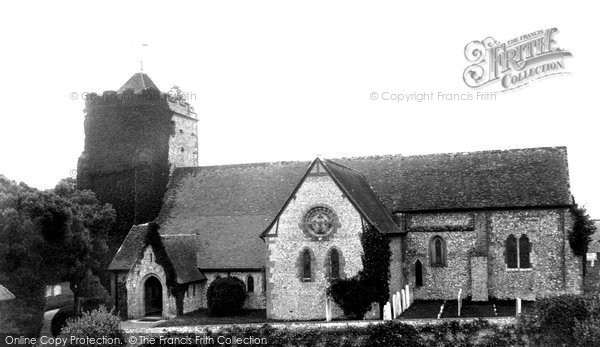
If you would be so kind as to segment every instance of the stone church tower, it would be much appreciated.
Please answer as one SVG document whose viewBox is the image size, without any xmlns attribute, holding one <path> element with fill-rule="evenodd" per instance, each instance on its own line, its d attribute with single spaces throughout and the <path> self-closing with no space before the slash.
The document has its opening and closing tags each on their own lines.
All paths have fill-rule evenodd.
<svg viewBox="0 0 600 347">
<path fill-rule="evenodd" d="M 101 95 L 89 94 L 86 101 L 84 126 L 85 134 L 85 146 L 78 163 L 77 185 L 79 189 L 90 189 L 96 193 L 100 201 L 112 204 L 117 212 L 117 224 L 113 235 L 110 240 L 112 253 L 122 241 L 132 225 L 152 221 L 160 211 L 170 174 L 175 167 L 198 166 L 197 117 L 191 106 L 183 98 L 161 92 L 146 73 L 135 73 L 118 91 L 106 91 Z"/>
</svg>

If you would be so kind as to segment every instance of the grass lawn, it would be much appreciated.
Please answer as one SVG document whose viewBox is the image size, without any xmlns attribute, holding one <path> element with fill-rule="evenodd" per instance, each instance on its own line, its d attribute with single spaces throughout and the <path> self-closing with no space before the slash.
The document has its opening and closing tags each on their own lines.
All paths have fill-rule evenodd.
<svg viewBox="0 0 600 347">
<path fill-rule="evenodd" d="M 401 314 L 400 318 L 414 319 L 419 318 L 437 318 L 438 312 L 439 314 L 440 306 L 445 302 L 442 300 L 420 300 L 414 302 L 408 309 Z"/>
<path fill-rule="evenodd" d="M 233 324 L 256 323 L 267 323 L 266 314 L 266 310 L 244 310 L 242 314 L 236 316 L 216 317 L 210 315 L 208 309 L 202 309 L 177 317 L 156 325 L 156 327 L 185 326 L 220 324 Z"/>
<path fill-rule="evenodd" d="M 516 308 L 515 300 L 495 300 L 483 302 L 476 302 L 468 300 L 463 300 L 460 317 L 466 318 L 477 317 L 498 317 L 515 316 Z M 401 315 L 401 318 L 437 318 L 441 305 L 445 302 L 442 300 L 419 300 L 414 302 L 412 306 Z M 458 304 L 457 300 L 446 300 L 442 318 L 458 318 Z M 526 311 L 532 307 L 534 302 L 522 301 L 522 311 Z M 496 313 L 494 313 L 494 304 L 496 308 Z"/>
</svg>

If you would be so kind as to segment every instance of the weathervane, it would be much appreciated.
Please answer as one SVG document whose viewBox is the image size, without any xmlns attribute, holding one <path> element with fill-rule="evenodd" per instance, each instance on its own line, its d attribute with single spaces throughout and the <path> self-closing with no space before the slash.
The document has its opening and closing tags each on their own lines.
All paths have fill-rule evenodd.
<svg viewBox="0 0 600 347">
<path fill-rule="evenodd" d="M 140 72 L 143 72 L 143 50 L 141 50 L 140 57 Z M 142 42 L 141 47 L 148 47 L 148 44 L 144 43 L 143 44 Z"/>
</svg>

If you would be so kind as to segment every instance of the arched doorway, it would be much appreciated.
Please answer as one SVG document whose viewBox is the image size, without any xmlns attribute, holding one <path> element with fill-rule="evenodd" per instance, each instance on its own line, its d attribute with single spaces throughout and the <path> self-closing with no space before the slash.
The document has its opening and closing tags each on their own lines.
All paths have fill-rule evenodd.
<svg viewBox="0 0 600 347">
<path fill-rule="evenodd" d="M 145 316 L 153 315 L 162 316 L 162 309 L 163 305 L 162 300 L 162 286 L 159 280 L 153 276 L 149 276 L 144 285 L 144 295 L 145 301 L 144 305 L 145 309 Z"/>
<path fill-rule="evenodd" d="M 415 263 L 415 285 L 416 287 L 420 287 L 423 286 L 423 280 L 422 263 L 418 259 Z"/>
</svg>

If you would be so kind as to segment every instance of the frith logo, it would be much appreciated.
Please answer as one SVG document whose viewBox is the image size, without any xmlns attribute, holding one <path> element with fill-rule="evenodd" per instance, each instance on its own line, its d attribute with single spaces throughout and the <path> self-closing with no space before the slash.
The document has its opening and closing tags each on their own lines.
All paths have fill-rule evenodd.
<svg viewBox="0 0 600 347">
<path fill-rule="evenodd" d="M 571 52 L 558 48 L 553 36 L 559 31 L 556 27 L 544 30 L 539 30 L 529 34 L 522 35 L 503 43 L 489 37 L 481 41 L 472 41 L 465 46 L 465 57 L 471 64 L 465 70 L 463 76 L 464 81 L 469 87 L 478 88 L 498 82 L 504 91 L 521 87 L 535 80 L 555 75 L 567 73 L 565 67 L 564 58 L 571 56 Z"/>
</svg>

